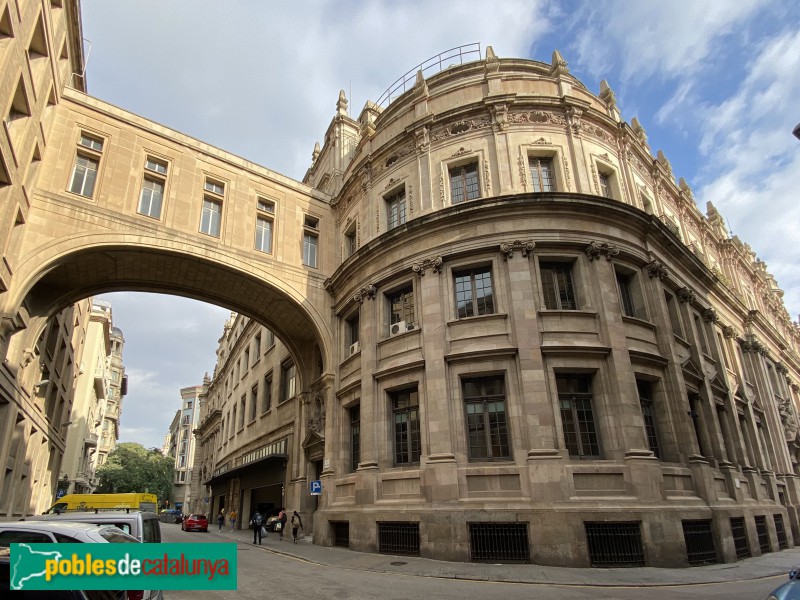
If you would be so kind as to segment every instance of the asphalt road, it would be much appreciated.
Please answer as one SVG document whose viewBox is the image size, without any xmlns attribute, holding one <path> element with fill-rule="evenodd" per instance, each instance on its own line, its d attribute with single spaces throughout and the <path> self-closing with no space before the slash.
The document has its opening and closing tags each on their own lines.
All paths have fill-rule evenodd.
<svg viewBox="0 0 800 600">
<path fill-rule="evenodd" d="M 504 600 L 540 599 L 567 600 L 662 600 L 685 599 L 729 600 L 764 600 L 770 591 L 785 581 L 785 576 L 730 583 L 660 587 L 601 587 L 581 585 L 554 585 L 472 581 L 380 573 L 312 563 L 299 558 L 278 553 L 269 549 L 274 543 L 260 547 L 238 542 L 238 590 L 225 592 L 169 591 L 164 593 L 165 600 L 231 600 L 235 599 L 340 600 L 403 600 L 410 599 L 463 600 L 486 597 L 500 597 Z M 229 541 L 212 534 L 197 532 L 182 532 L 179 525 L 162 525 L 162 541 L 206 543 Z"/>
</svg>

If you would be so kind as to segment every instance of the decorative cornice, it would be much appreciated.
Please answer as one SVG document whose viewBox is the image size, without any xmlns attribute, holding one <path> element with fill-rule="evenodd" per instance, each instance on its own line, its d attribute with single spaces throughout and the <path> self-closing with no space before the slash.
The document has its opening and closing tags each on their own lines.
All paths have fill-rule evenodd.
<svg viewBox="0 0 800 600">
<path fill-rule="evenodd" d="M 435 273 L 440 273 L 442 268 L 443 260 L 441 256 L 427 258 L 419 262 L 412 264 L 412 271 L 416 273 L 420 276 L 424 276 L 427 269 L 430 268 Z"/>
<path fill-rule="evenodd" d="M 653 259 L 645 266 L 645 270 L 646 270 L 650 278 L 656 278 L 662 280 L 668 277 L 668 272 L 664 265 L 657 260 Z"/>
<path fill-rule="evenodd" d="M 613 256 L 619 255 L 619 250 L 617 247 L 605 242 L 599 242 L 593 241 L 584 249 L 590 261 L 600 258 L 601 255 L 605 255 L 607 260 L 611 260 Z"/>
<path fill-rule="evenodd" d="M 715 324 L 718 320 L 718 315 L 716 310 L 712 308 L 708 308 L 703 311 L 702 315 L 705 322 Z"/>
<path fill-rule="evenodd" d="M 353 300 L 357 302 L 362 303 L 366 298 L 373 299 L 377 292 L 377 288 L 373 285 L 363 286 L 353 297 Z"/>
<path fill-rule="evenodd" d="M 513 257 L 514 251 L 521 251 L 523 257 L 528 257 L 532 252 L 536 243 L 530 240 L 526 241 L 516 240 L 510 243 L 505 242 L 500 245 L 500 250 L 503 256 L 504 260 L 506 260 Z"/>
<path fill-rule="evenodd" d="M 694 291 L 687 287 L 681 287 L 677 292 L 677 296 L 680 302 L 691 303 L 695 301 L 696 295 Z"/>
</svg>

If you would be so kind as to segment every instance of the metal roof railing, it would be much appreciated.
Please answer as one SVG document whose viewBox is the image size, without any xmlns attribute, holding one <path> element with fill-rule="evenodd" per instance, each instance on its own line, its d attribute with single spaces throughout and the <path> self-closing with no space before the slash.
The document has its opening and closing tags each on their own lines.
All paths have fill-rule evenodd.
<svg viewBox="0 0 800 600">
<path fill-rule="evenodd" d="M 426 79 L 428 71 L 434 70 L 430 75 L 440 72 L 456 63 L 460 64 L 481 59 L 481 52 L 480 43 L 478 42 L 452 48 L 430 58 L 419 64 L 392 83 L 377 101 L 377 105 L 383 108 L 390 104 L 393 98 L 403 94 L 414 85 L 417 72 L 421 70 Z"/>
</svg>

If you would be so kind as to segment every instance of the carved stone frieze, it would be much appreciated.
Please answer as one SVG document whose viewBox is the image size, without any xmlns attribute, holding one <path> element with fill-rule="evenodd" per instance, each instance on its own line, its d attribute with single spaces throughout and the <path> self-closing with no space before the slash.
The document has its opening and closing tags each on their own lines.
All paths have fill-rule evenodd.
<svg viewBox="0 0 800 600">
<path fill-rule="evenodd" d="M 518 158 L 518 166 L 520 181 L 520 185 L 526 190 L 528 186 L 527 177 L 527 165 L 524 156 L 520 155 Z"/>
<path fill-rule="evenodd" d="M 687 287 L 683 287 L 676 291 L 679 301 L 686 303 L 691 303 L 695 301 L 696 295 L 694 291 Z"/>
<path fill-rule="evenodd" d="M 563 164 L 565 176 L 565 180 L 567 191 L 571 191 L 572 187 L 570 172 L 569 166 L 569 162 L 566 157 L 563 157 Z"/>
<path fill-rule="evenodd" d="M 453 123 L 439 130 L 431 136 L 431 141 L 436 141 L 450 137 L 460 135 L 472 131 L 484 128 L 491 126 L 491 118 L 480 118 L 464 120 Z"/>
<path fill-rule="evenodd" d="M 664 265 L 657 260 L 653 259 L 645 266 L 645 270 L 646 270 L 650 278 L 657 278 L 662 280 L 668 277 L 668 272 Z"/>
<path fill-rule="evenodd" d="M 585 249 L 585 251 L 590 261 L 597 259 L 599 259 L 603 254 L 609 262 L 613 257 L 619 254 L 619 250 L 617 247 L 605 242 L 592 241 Z"/>
<path fill-rule="evenodd" d="M 516 124 L 521 124 L 536 123 L 540 124 L 545 123 L 560 125 L 567 125 L 565 117 L 548 112 L 540 111 L 532 111 L 513 113 L 514 112 L 508 114 L 508 122 Z"/>
<path fill-rule="evenodd" d="M 483 162 L 484 178 L 483 176 L 485 191 L 487 196 L 491 194 L 491 179 L 490 166 L 488 160 L 484 160 Z"/>
<path fill-rule="evenodd" d="M 531 142 L 531 144 L 536 145 L 552 145 L 552 143 L 549 139 L 542 136 L 542 137 L 539 138 Z"/>
<path fill-rule="evenodd" d="M 451 155 L 451 159 L 453 157 L 457 157 L 467 155 L 472 153 L 474 151 L 470 150 L 466 150 L 462 145 L 456 152 Z"/>
<path fill-rule="evenodd" d="M 412 271 L 416 273 L 420 276 L 424 276 L 426 270 L 430 268 L 435 273 L 440 273 L 443 265 L 443 260 L 441 256 L 427 258 L 419 262 L 412 264 Z"/>
<path fill-rule="evenodd" d="M 353 300 L 362 304 L 365 299 L 374 299 L 377 292 L 376 286 L 372 285 L 368 285 L 363 287 L 353 296 Z"/>
<path fill-rule="evenodd" d="M 500 250 L 503 256 L 504 260 L 506 260 L 513 257 L 514 251 L 520 251 L 523 257 L 528 257 L 532 252 L 536 243 L 530 240 L 527 241 L 515 240 L 512 242 L 502 243 L 500 246 Z"/>
</svg>

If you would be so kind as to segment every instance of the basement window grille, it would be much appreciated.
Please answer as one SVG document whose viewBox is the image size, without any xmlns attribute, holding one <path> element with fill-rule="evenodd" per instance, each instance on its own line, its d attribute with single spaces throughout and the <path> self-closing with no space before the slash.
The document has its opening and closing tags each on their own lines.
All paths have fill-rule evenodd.
<svg viewBox="0 0 800 600">
<path fill-rule="evenodd" d="M 636 567 L 645 566 L 645 560 L 640 530 L 640 522 L 584 522 L 585 527 L 591 564 L 592 567 Z"/>
<path fill-rule="evenodd" d="M 783 550 L 788 548 L 788 543 L 783 520 L 782 515 L 776 513 L 773 517 L 775 526 L 779 549 Z"/>
<path fill-rule="evenodd" d="M 476 561 L 530 563 L 530 556 L 527 523 L 469 523 L 471 560 Z"/>
<path fill-rule="evenodd" d="M 754 518 L 759 545 L 760 550 L 762 554 L 771 552 L 771 548 L 768 530 L 766 520 L 766 516 L 760 515 L 762 516 L 755 516 Z"/>
<path fill-rule="evenodd" d="M 713 538 L 712 525 L 710 520 L 683 520 L 682 524 L 686 548 L 688 562 L 690 566 L 700 566 L 714 564 L 718 563 L 718 560 Z"/>
<path fill-rule="evenodd" d="M 747 537 L 747 534 L 743 517 L 730 518 L 731 531 L 736 551 L 736 555 L 738 560 L 751 557 L 751 554 Z"/>
<path fill-rule="evenodd" d="M 379 553 L 384 554 L 393 554 L 419 556 L 420 552 L 419 531 L 419 523 L 401 522 L 378 522 L 378 535 Z"/>
<path fill-rule="evenodd" d="M 333 529 L 334 546 L 336 547 L 349 548 L 349 522 L 347 521 L 330 522 Z"/>
</svg>

